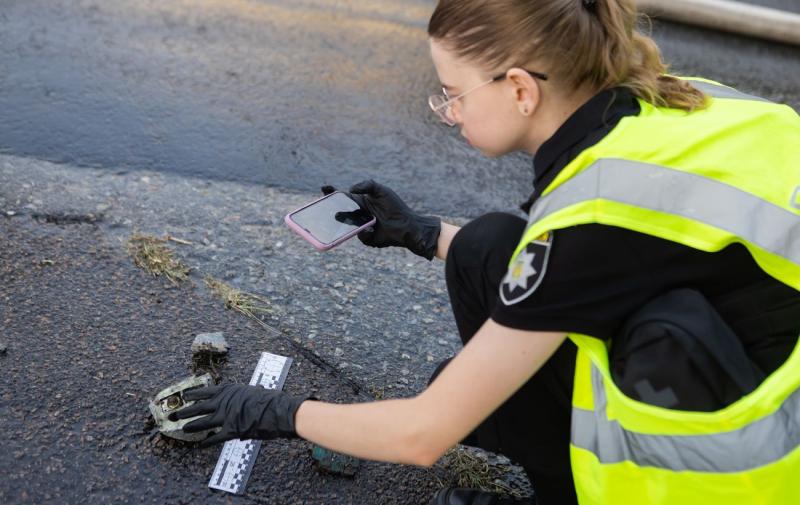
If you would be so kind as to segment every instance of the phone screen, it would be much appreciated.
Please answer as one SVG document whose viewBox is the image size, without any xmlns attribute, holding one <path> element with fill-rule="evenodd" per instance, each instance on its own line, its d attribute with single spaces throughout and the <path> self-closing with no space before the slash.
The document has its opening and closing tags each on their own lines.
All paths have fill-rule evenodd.
<svg viewBox="0 0 800 505">
<path fill-rule="evenodd" d="M 370 222 L 374 218 L 365 211 L 359 207 L 357 203 L 343 193 L 334 193 L 329 196 L 303 209 L 291 214 L 290 218 L 323 244 L 329 244 L 358 228 Z"/>
</svg>

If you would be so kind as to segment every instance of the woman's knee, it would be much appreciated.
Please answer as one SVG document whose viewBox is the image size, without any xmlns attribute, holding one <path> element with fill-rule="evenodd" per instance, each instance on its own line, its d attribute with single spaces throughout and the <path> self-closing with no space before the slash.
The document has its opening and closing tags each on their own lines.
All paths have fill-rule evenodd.
<svg viewBox="0 0 800 505">
<path fill-rule="evenodd" d="M 463 227 L 455 236 L 448 252 L 445 268 L 445 276 L 452 309 L 462 342 L 467 343 L 491 314 L 497 300 L 499 285 L 506 272 L 509 259 L 525 227 L 525 220 L 508 214 L 493 213 L 482 216 Z"/>
<path fill-rule="evenodd" d="M 483 215 L 470 222 L 459 230 L 453 239 L 448 252 L 446 269 L 448 278 L 462 269 L 479 269 L 487 273 L 501 272 L 500 278 L 505 274 L 508 262 L 524 231 L 526 223 L 524 219 L 507 213 L 494 212 Z"/>
</svg>

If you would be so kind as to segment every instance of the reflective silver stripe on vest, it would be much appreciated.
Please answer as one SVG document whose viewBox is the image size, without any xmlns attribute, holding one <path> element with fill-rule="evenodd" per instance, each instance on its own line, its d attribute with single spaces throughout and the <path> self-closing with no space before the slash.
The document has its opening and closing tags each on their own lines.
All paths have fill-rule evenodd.
<svg viewBox="0 0 800 505">
<path fill-rule="evenodd" d="M 683 217 L 707 224 L 742 238 L 766 250 L 800 265 L 800 216 L 737 188 L 709 178 L 656 165 L 621 159 L 608 158 L 598 160 L 547 195 L 536 201 L 530 212 L 529 226 L 557 211 L 582 202 L 603 199 Z"/>
<path fill-rule="evenodd" d="M 772 103 L 770 100 L 760 97 L 743 93 L 735 89 L 724 86 L 697 80 L 686 79 L 692 86 L 712 97 L 727 99 L 737 99 L 758 101 Z"/>
<path fill-rule="evenodd" d="M 592 363 L 592 384 L 595 406 L 595 411 L 572 407 L 571 444 L 594 453 L 602 464 L 608 464 L 629 461 L 643 467 L 654 467 L 676 471 L 686 471 L 725 473 L 747 471 L 780 460 L 800 445 L 800 390 L 794 392 L 776 412 L 737 430 L 709 435 L 659 435 L 643 434 L 626 430 L 616 421 L 608 421 L 606 413 L 606 398 L 602 374 Z"/>
</svg>

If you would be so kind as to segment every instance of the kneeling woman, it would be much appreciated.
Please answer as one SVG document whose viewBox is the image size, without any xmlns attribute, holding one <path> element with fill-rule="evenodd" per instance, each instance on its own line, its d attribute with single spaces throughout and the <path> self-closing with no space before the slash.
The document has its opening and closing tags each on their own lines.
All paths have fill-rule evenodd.
<svg viewBox="0 0 800 505">
<path fill-rule="evenodd" d="M 534 192 L 525 206 L 528 220 L 505 214 L 485 215 L 461 229 L 411 211 L 392 190 L 370 181 L 353 186 L 351 195 L 378 218 L 376 229 L 359 237 L 372 247 L 403 246 L 424 257 L 444 259 L 448 289 L 464 349 L 440 369 L 427 389 L 413 398 L 349 405 L 328 404 L 249 386 L 222 386 L 194 392 L 199 403 L 181 412 L 182 417 L 209 414 L 187 425 L 186 431 L 222 427 L 214 439 L 302 437 L 331 449 L 363 458 L 429 466 L 459 441 L 502 452 L 524 466 L 541 504 L 592 503 L 795 503 L 800 501 L 800 391 L 800 352 L 794 352 L 800 328 L 800 119 L 793 110 L 706 80 L 686 80 L 668 75 L 653 41 L 637 32 L 634 0 L 440 0 L 429 24 L 431 55 L 444 90 L 429 103 L 446 124 L 457 127 L 470 144 L 491 158 L 520 150 L 533 155 Z M 485 492 L 448 489 L 436 496 L 436 503 L 495 503 Z"/>
</svg>

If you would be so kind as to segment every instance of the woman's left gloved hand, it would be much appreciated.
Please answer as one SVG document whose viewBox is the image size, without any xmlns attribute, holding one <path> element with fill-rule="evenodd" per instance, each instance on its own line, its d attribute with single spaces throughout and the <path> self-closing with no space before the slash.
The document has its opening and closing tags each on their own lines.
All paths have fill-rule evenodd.
<svg viewBox="0 0 800 505">
<path fill-rule="evenodd" d="M 186 391 L 183 395 L 184 400 L 198 402 L 171 415 L 171 420 L 187 419 L 201 415 L 206 416 L 187 423 L 182 430 L 189 433 L 218 428 L 222 430 L 200 443 L 202 448 L 233 439 L 256 439 L 293 438 L 297 437 L 295 429 L 295 415 L 299 406 L 310 397 L 293 397 L 279 391 L 266 389 L 262 387 L 239 384 L 228 385 L 214 386 Z"/>
<path fill-rule="evenodd" d="M 367 246 L 381 248 L 391 246 L 405 247 L 415 254 L 430 260 L 435 256 L 441 229 L 441 219 L 434 216 L 423 216 L 413 211 L 392 189 L 371 180 L 365 180 L 351 187 L 348 196 L 377 219 L 373 229 L 362 231 L 358 236 L 359 240 Z M 321 187 L 323 194 L 329 194 L 336 190 L 331 186 Z"/>
</svg>

